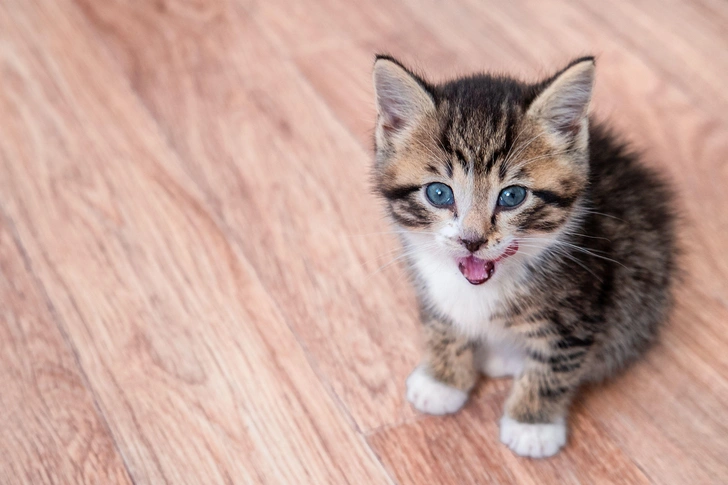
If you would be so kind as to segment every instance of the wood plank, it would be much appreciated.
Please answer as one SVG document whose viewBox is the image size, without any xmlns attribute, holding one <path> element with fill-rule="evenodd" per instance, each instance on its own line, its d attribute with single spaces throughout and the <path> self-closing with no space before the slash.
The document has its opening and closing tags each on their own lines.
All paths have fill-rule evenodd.
<svg viewBox="0 0 728 485">
<path fill-rule="evenodd" d="M 94 398 L 59 326 L 62 325 L 49 307 L 42 288 L 37 286 L 29 261 L 17 241 L 11 221 L 0 212 L 0 330 L 0 381 L 2 385 L 0 400 L 0 474 L 4 483 L 24 484 L 87 483 L 131 484 L 118 450 L 104 420 L 95 407 Z M 0 150 L 0 160 L 6 156 Z"/>
<path fill-rule="evenodd" d="M 106 457 L 101 425 L 82 421 L 79 436 L 70 438 L 61 423 L 92 405 L 77 380 L 70 391 L 48 378 L 31 397 L 26 384 L 53 365 L 71 374 L 81 366 L 137 483 L 261 482 L 374 483 L 389 480 L 368 442 L 394 478 L 403 483 L 646 483 L 725 483 L 728 476 L 728 352 L 722 324 L 728 317 L 728 261 L 724 258 L 728 220 L 724 187 L 728 181 L 724 77 L 726 5 L 719 0 L 619 2 L 602 6 L 572 0 L 498 2 L 473 0 L 374 2 L 225 0 L 140 2 L 75 0 L 76 9 L 67 1 L 0 4 L 0 204 L 17 224 L 17 234 L 56 311 L 53 315 L 24 265 L 16 261 L 9 269 L 25 274 L 24 284 L 0 282 L 0 303 L 28 321 L 61 322 L 79 355 L 78 363 L 43 353 L 57 338 L 8 325 L 14 349 L 27 345 L 34 360 L 16 350 L 1 356 L 11 410 L 25 428 L 0 433 L 0 451 L 19 452 L 5 435 L 48 448 L 21 446 L 29 482 L 53 481 L 53 472 L 100 481 L 120 460 Z M 573 435 L 562 455 L 543 463 L 517 458 L 497 442 L 497 423 L 509 381 L 486 382 L 462 415 L 442 419 L 417 417 L 403 400 L 403 380 L 418 358 L 416 306 L 394 258 L 397 246 L 369 192 L 367 181 L 374 111 L 370 82 L 372 54 L 390 51 L 439 78 L 479 69 L 502 70 L 531 79 L 586 51 L 598 53 L 597 115 L 606 116 L 677 184 L 683 208 L 686 275 L 679 288 L 674 318 L 657 347 L 625 375 L 586 391 L 573 410 Z M 25 398 L 81 399 L 67 411 L 16 404 Z M 12 457 L 0 463 L 0 472 L 21 470 Z M 0 270 L 5 270 L 4 241 L 0 222 Z"/>
<path fill-rule="evenodd" d="M 148 75 L 136 83 L 138 92 L 166 133 L 227 233 L 248 258 L 330 386 L 351 413 L 358 426 L 365 430 L 411 418 L 415 414 L 404 400 L 403 381 L 418 359 L 417 318 L 412 289 L 397 275 L 376 270 L 396 257 L 394 241 L 380 222 L 381 213 L 369 185 L 369 156 L 334 118 L 292 63 L 276 57 L 275 73 L 251 72 L 245 61 L 250 46 L 265 43 L 265 35 L 246 12 L 227 3 L 213 25 L 197 26 L 195 18 L 180 19 L 125 2 L 80 2 L 107 44 L 123 58 L 130 58 Z M 213 62 L 200 71 L 181 54 L 195 48 L 195 57 Z M 160 35 L 156 32 L 199 32 L 200 37 Z M 143 35 L 125 36 L 124 32 L 137 30 L 150 25 Z"/>
<path fill-rule="evenodd" d="M 81 363 L 136 483 L 382 483 L 390 480 L 310 364 L 308 357 L 254 271 L 205 206 L 204 200 L 167 145 L 76 9 L 65 1 L 0 5 L 0 30 L 5 38 L 0 59 L 0 110 L 4 135 L 0 140 L 0 202 L 17 222 L 18 235 L 78 351 Z"/>
<path fill-rule="evenodd" d="M 277 48 L 284 52 L 294 48 L 298 51 L 315 51 L 327 46 L 331 47 L 350 40 L 355 39 L 360 42 L 379 46 L 385 50 L 393 43 L 415 38 L 433 38 L 417 17 L 413 15 L 405 2 L 391 2 L 384 0 L 371 0 L 365 3 L 343 3 L 336 0 L 320 0 L 305 2 L 289 2 L 285 0 L 233 0 L 243 5 L 254 21 L 264 28 L 262 32 L 264 38 L 270 39 Z M 453 8 L 458 8 L 458 4 L 453 2 Z"/>
<path fill-rule="evenodd" d="M 680 0 L 661 1 L 641 0 L 634 2 L 615 2 L 608 5 L 585 1 L 573 1 L 576 7 L 589 13 L 589 21 L 606 33 L 611 32 L 624 43 L 626 47 L 644 59 L 660 73 L 671 80 L 691 97 L 703 109 L 724 121 L 728 120 L 728 96 L 725 92 L 724 81 L 728 73 L 728 5 L 710 0 L 691 2 Z"/>
</svg>

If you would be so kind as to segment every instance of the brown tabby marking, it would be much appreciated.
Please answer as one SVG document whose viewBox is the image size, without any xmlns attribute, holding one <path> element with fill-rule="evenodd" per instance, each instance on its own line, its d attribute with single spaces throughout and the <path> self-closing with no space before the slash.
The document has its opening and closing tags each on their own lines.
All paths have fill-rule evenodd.
<svg viewBox="0 0 728 485">
<path fill-rule="evenodd" d="M 425 340 L 427 352 L 426 360 L 433 376 L 443 382 L 463 391 L 470 391 L 476 383 L 478 378 L 478 372 L 475 365 L 474 356 L 474 343 L 465 338 L 452 333 L 449 327 L 438 321 L 430 321 L 424 327 Z"/>
</svg>

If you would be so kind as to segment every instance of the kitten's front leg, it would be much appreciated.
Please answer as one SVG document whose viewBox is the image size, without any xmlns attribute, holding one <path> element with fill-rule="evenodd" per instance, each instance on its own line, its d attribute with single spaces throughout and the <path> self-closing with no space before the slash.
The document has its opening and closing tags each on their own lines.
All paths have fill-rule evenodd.
<svg viewBox="0 0 728 485">
<path fill-rule="evenodd" d="M 406 381 L 408 401 L 421 412 L 437 415 L 453 413 L 459 410 L 466 402 L 470 391 L 478 379 L 474 356 L 474 344 L 461 336 L 455 334 L 448 324 L 435 320 L 427 320 L 424 325 L 426 353 L 422 364 L 416 368 Z"/>
<path fill-rule="evenodd" d="M 582 348 L 565 353 L 561 348 L 562 344 L 557 344 L 558 351 L 548 354 L 531 352 L 527 358 L 524 373 L 516 379 L 512 392 L 506 403 L 505 412 L 500 424 L 500 440 L 518 455 L 539 458 L 555 455 L 567 442 L 567 428 L 566 421 L 569 405 L 579 385 L 588 354 L 586 349 Z"/>
</svg>

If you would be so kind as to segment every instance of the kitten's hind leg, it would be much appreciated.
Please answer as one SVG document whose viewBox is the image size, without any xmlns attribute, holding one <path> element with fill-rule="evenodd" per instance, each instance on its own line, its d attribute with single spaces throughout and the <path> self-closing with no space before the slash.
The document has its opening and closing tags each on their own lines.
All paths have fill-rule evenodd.
<svg viewBox="0 0 728 485">
<path fill-rule="evenodd" d="M 453 413 L 459 410 L 466 402 L 470 391 L 476 383 L 478 376 L 474 359 L 474 344 L 453 332 L 449 325 L 432 319 L 424 324 L 426 353 L 423 363 L 414 370 L 407 380 L 407 399 L 418 410 L 425 413 L 439 415 Z"/>
<path fill-rule="evenodd" d="M 477 347 L 475 354 L 476 366 L 481 372 L 491 378 L 516 377 L 522 373 L 524 367 L 525 353 L 523 350 L 505 342 L 481 342 Z"/>
</svg>

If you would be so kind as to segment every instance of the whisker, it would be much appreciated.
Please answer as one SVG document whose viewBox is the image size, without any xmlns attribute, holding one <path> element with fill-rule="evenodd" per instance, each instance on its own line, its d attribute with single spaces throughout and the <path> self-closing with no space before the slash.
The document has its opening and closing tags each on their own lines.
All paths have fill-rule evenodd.
<svg viewBox="0 0 728 485">
<path fill-rule="evenodd" d="M 590 269 L 572 255 L 565 252 L 562 248 L 553 246 L 546 248 L 540 248 L 544 249 L 544 253 L 552 252 L 557 255 L 566 258 L 580 266 L 595 277 L 598 281 L 602 282 L 602 279 L 598 276 Z M 526 247 L 535 247 L 533 246 L 523 245 Z M 520 248 L 520 242 L 519 245 Z"/>
<path fill-rule="evenodd" d="M 526 126 L 522 126 L 508 151 L 508 152 L 504 158 L 503 165 L 507 166 L 510 160 L 509 158 L 521 135 L 525 132 Z"/>
<path fill-rule="evenodd" d="M 376 263 L 387 257 L 403 254 L 404 255 L 414 255 L 419 248 L 425 249 L 429 249 L 436 246 L 434 242 L 427 245 L 422 246 L 418 246 L 418 248 L 404 248 L 400 246 L 393 248 L 386 252 L 382 254 L 377 255 L 373 258 L 366 260 L 362 265 L 367 266 L 373 263 Z"/>
<path fill-rule="evenodd" d="M 443 155 L 439 155 L 436 153 L 429 147 L 422 142 L 422 141 L 415 138 L 412 138 L 412 142 L 413 140 L 418 146 L 422 148 L 431 156 L 435 159 L 437 160 L 441 160 Z"/>
<path fill-rule="evenodd" d="M 609 261 L 619 265 L 627 269 L 625 265 L 620 262 L 608 257 L 597 254 L 593 251 L 600 252 L 604 252 L 596 249 L 590 250 L 580 246 L 555 239 L 550 240 L 545 238 L 530 238 L 529 236 L 529 240 L 534 241 L 536 240 L 547 241 L 552 244 L 560 245 L 568 247 L 597 258 Z"/>
<path fill-rule="evenodd" d="M 384 269 L 401 260 L 409 256 L 408 254 L 402 254 L 392 259 L 383 265 L 382 265 L 369 275 L 369 277 L 373 277 L 374 276 Z"/>
<path fill-rule="evenodd" d="M 507 168 L 509 163 L 524 151 L 537 139 L 546 134 L 546 132 L 542 132 L 531 138 L 528 142 L 515 153 L 510 157 L 504 161 L 503 163 Z"/>
<path fill-rule="evenodd" d="M 566 231 L 563 231 L 563 234 L 574 236 L 584 237 L 587 238 L 604 240 L 610 242 L 611 242 L 611 240 L 607 238 L 603 237 L 592 236 L 584 234 Z"/>
<path fill-rule="evenodd" d="M 408 234 L 412 233 L 421 234 L 429 234 L 436 235 L 440 233 L 429 231 L 411 231 L 401 230 L 399 231 L 395 230 L 393 231 L 387 231 L 368 233 L 362 233 L 346 234 L 345 237 L 362 237 L 388 234 L 386 235 Z"/>
<path fill-rule="evenodd" d="M 401 257 L 411 256 L 416 254 L 421 251 L 436 248 L 439 244 L 436 242 L 430 242 L 430 243 L 419 245 L 412 247 L 402 247 L 394 248 L 390 251 L 385 254 L 379 255 L 375 257 L 374 261 L 393 255 L 393 254 L 397 254 L 397 259 Z M 367 264 L 373 262 L 372 259 L 364 263 Z"/>
<path fill-rule="evenodd" d="M 581 211 L 586 213 L 604 216 L 605 217 L 613 218 L 614 219 L 622 222 L 627 223 L 626 221 L 617 217 L 612 215 L 590 210 L 587 208 L 581 208 Z"/>
<path fill-rule="evenodd" d="M 572 261 L 580 266 L 594 276 L 598 281 L 602 282 L 604 281 L 591 270 L 581 262 L 577 259 L 571 255 L 562 251 L 560 251 L 556 254 L 559 254 L 564 257 Z"/>
<path fill-rule="evenodd" d="M 574 149 L 566 149 L 558 152 L 545 154 L 530 158 L 525 160 L 519 161 L 520 164 L 524 164 L 543 159 L 557 156 L 566 154 L 570 152 L 574 151 Z"/>
</svg>

